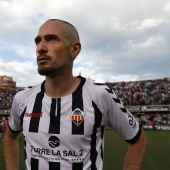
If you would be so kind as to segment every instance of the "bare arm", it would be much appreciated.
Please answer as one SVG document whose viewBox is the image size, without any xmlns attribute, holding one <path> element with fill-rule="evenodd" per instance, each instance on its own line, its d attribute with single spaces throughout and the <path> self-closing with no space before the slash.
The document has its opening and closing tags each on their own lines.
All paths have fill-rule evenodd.
<svg viewBox="0 0 170 170">
<path fill-rule="evenodd" d="M 148 143 L 147 139 L 143 130 L 142 130 L 141 134 L 139 138 L 134 144 L 130 144 L 125 158 L 124 165 L 124 170 L 142 170 L 145 157 L 147 149 Z"/>
<path fill-rule="evenodd" d="M 7 128 L 5 133 L 4 140 L 4 153 L 5 169 L 8 170 L 19 170 L 19 150 L 18 137 L 18 133 L 16 134 L 12 133 L 9 128 Z"/>
</svg>

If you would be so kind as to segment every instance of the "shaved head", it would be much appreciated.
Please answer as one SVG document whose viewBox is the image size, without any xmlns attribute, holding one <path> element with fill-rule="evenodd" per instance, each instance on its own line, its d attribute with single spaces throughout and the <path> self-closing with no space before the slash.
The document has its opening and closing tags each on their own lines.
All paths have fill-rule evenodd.
<svg viewBox="0 0 170 170">
<path fill-rule="evenodd" d="M 51 20 L 47 20 L 46 22 L 50 21 L 59 22 L 63 24 L 64 26 L 64 30 L 63 31 L 65 36 L 68 40 L 69 41 L 72 43 L 76 42 L 80 42 L 80 40 L 78 32 L 76 28 L 70 23 L 66 21 L 58 19 L 49 19 Z"/>
</svg>

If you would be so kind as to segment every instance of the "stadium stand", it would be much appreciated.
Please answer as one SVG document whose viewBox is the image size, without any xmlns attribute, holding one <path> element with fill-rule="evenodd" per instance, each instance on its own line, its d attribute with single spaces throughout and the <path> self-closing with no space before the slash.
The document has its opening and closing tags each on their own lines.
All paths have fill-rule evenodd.
<svg viewBox="0 0 170 170">
<path fill-rule="evenodd" d="M 12 107 L 11 106 L 13 99 L 14 96 L 18 90 L 10 89 L 0 89 L 0 110 L 8 110 Z"/>
<path fill-rule="evenodd" d="M 170 78 L 164 78 L 162 79 L 151 80 L 135 81 L 123 82 L 111 83 L 107 83 L 107 85 L 115 91 L 118 96 L 123 102 L 125 106 L 145 105 L 166 105 L 170 104 Z"/>
</svg>

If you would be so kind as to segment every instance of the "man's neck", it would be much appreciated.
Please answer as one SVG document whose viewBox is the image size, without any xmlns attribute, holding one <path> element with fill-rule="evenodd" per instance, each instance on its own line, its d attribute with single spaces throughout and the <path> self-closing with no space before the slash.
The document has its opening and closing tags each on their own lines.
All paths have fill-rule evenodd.
<svg viewBox="0 0 170 170">
<path fill-rule="evenodd" d="M 45 92 L 47 95 L 48 96 L 54 98 L 60 98 L 68 95 L 72 93 L 76 90 L 79 85 L 81 80 L 80 78 L 76 78 L 72 76 L 68 76 L 70 77 L 57 77 L 49 78 L 51 77 L 46 77 L 45 86 Z"/>
</svg>

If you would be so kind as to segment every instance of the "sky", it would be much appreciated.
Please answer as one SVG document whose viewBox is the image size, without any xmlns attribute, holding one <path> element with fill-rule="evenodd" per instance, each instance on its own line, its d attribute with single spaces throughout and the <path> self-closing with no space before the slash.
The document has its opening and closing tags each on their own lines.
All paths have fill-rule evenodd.
<svg viewBox="0 0 170 170">
<path fill-rule="evenodd" d="M 53 18 L 65 20 L 73 24 L 77 29 L 79 33 L 82 46 L 82 50 L 74 62 L 73 75 L 77 76 L 80 72 L 83 77 L 89 78 L 99 83 L 110 82 L 131 81 L 155 79 L 170 77 L 170 0 L 124 0 L 120 1 L 114 0 L 31 0 L 0 0 L 0 76 L 5 75 L 13 78 L 18 87 L 33 86 L 42 82 L 45 78 L 37 73 L 37 65 L 35 52 L 36 48 L 34 40 L 40 26 L 47 20 Z"/>
</svg>

